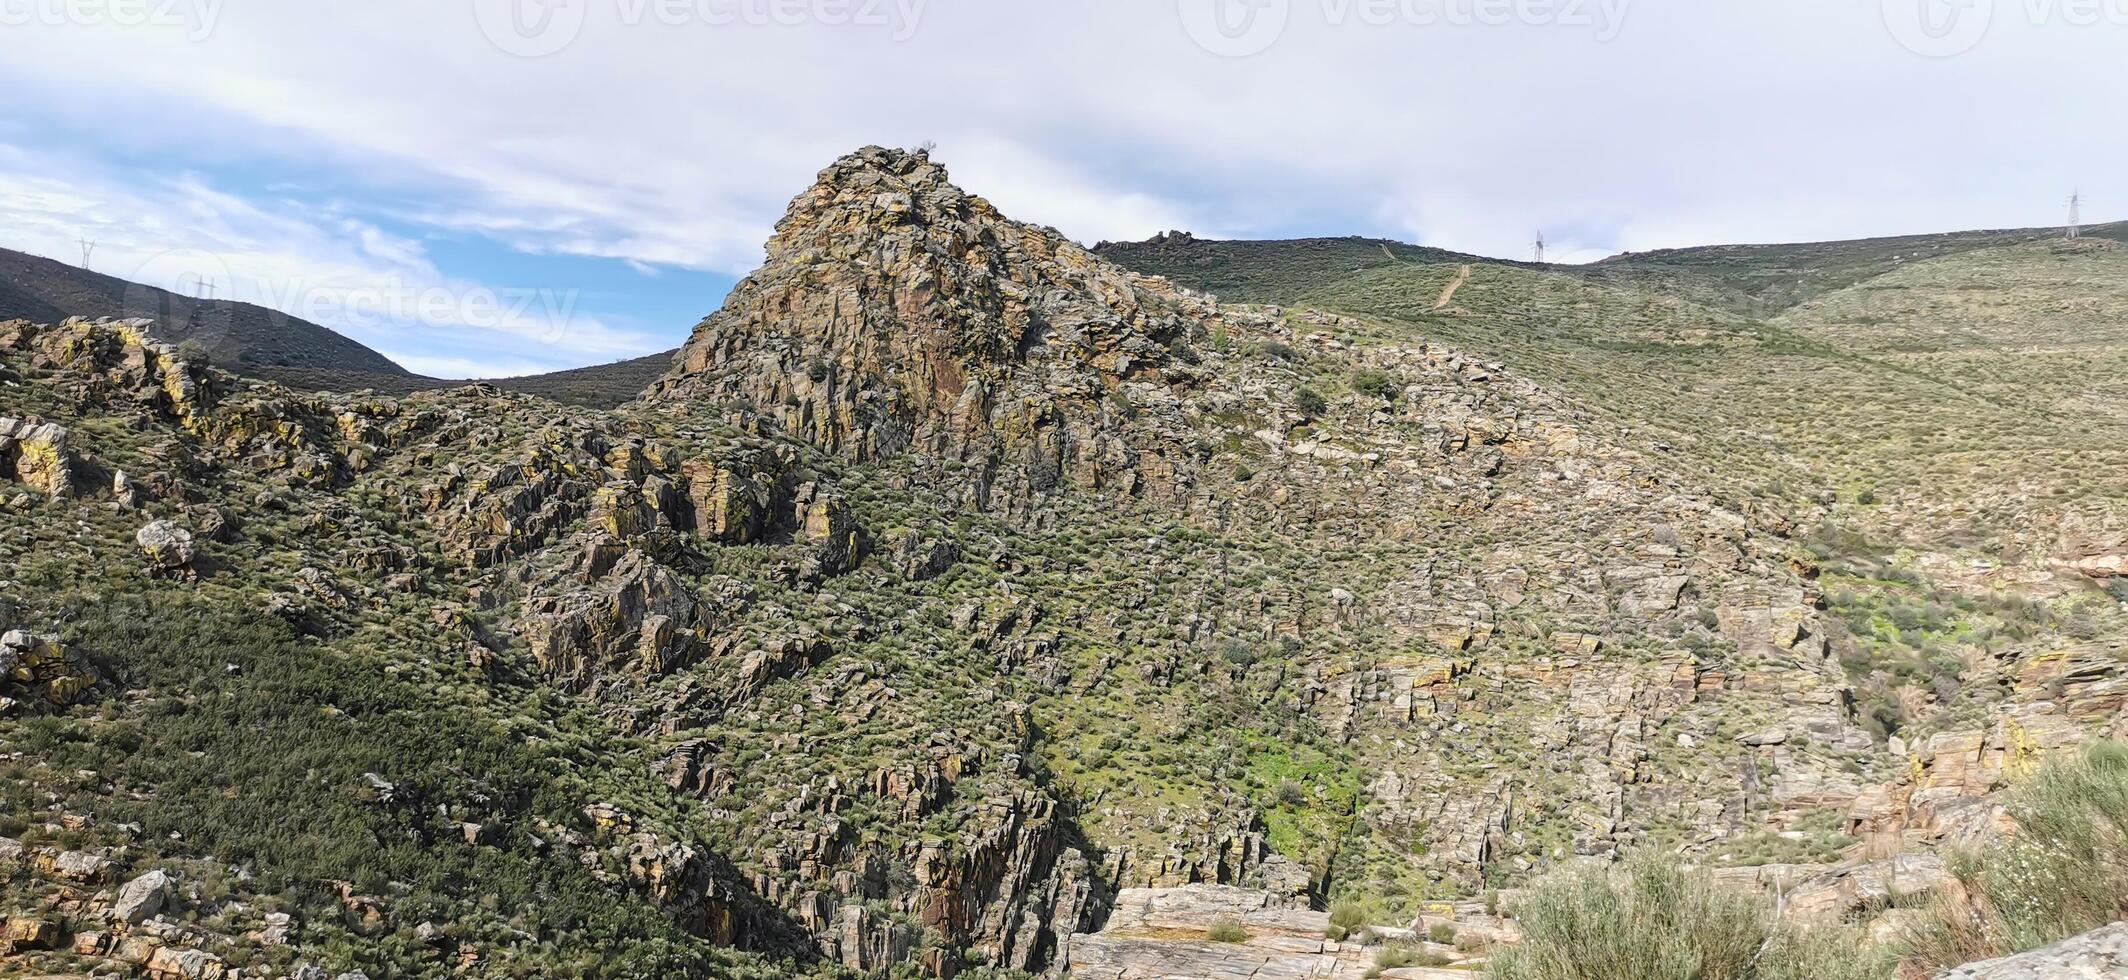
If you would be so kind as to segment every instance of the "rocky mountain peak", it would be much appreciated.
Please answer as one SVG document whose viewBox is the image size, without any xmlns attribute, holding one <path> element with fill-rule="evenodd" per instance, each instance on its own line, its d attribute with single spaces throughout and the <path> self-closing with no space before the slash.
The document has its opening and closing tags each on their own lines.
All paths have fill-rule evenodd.
<svg viewBox="0 0 2128 980">
<path fill-rule="evenodd" d="M 915 448 L 950 459 L 1012 457 L 1032 463 L 1040 483 L 1098 453 L 1129 468 L 1121 405 L 1130 401 L 1125 384 L 1194 385 L 1192 344 L 1221 313 L 1214 305 L 1161 281 L 1126 271 L 1048 229 L 1009 220 L 983 198 L 962 191 L 928 155 L 873 147 L 843 157 L 794 200 L 767 246 L 764 265 L 735 288 L 724 307 L 698 325 L 670 374 L 653 389 L 652 399 L 745 405 L 785 433 L 854 458 L 879 458 Z"/>
</svg>

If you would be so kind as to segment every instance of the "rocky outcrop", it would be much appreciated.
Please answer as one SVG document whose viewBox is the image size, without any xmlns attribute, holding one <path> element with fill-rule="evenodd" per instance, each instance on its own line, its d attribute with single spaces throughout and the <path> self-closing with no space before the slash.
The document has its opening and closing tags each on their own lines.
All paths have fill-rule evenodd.
<svg viewBox="0 0 2128 980">
<path fill-rule="evenodd" d="M 103 680 L 102 675 L 86 657 L 68 648 L 55 637 L 38 635 L 19 629 L 0 634 L 0 693 L 0 714 L 17 701 L 26 701 L 52 707 L 64 707 L 77 703 Z"/>
<path fill-rule="evenodd" d="M 903 529 L 891 533 L 884 546 L 895 569 L 905 578 L 913 582 L 924 582 L 938 577 L 962 560 L 962 550 L 954 542 L 938 537 L 930 537 L 911 530 Z"/>
<path fill-rule="evenodd" d="M 2010 704 L 1996 711 L 1997 718 L 1988 729 L 1941 732 L 1905 749 L 1909 764 L 1901 778 L 1865 790 L 1856 797 L 1847 811 L 1848 832 L 1880 848 L 1917 850 L 1945 843 L 1975 843 L 2006 829 L 2009 820 L 1995 794 L 2009 786 L 2013 778 L 2033 773 L 2048 759 L 2082 745 L 2089 736 L 2087 724 L 2056 710 L 2056 704 Z"/>
<path fill-rule="evenodd" d="M 1778 906 L 1783 916 L 1805 920 L 1842 921 L 1900 906 L 1910 907 L 1925 902 L 1930 895 L 1952 881 L 1943 861 L 1934 855 L 1911 854 L 1830 871 L 1778 890 L 1784 893 Z"/>
<path fill-rule="evenodd" d="M 1938 974 L 1936 980 L 2121 980 L 2128 977 L 2128 923 L 2117 923 L 2038 950 L 1999 959 L 1966 965 Z"/>
<path fill-rule="evenodd" d="M 0 418 L 0 476 L 20 482 L 49 497 L 59 498 L 71 495 L 75 490 L 74 461 L 67 448 L 68 429 L 55 424 L 28 419 Z"/>
<path fill-rule="evenodd" d="M 745 403 L 796 438 L 857 459 L 879 459 L 910 451 L 977 464 L 970 487 L 974 502 L 985 505 L 995 484 L 1011 499 L 1067 482 L 1083 487 L 1171 497 L 1187 483 L 1186 433 L 1138 415 L 1136 403 L 1204 385 L 1191 348 L 1222 315 L 1213 305 L 1163 282 L 1131 274 L 1045 229 L 1009 221 L 985 200 L 962 192 L 928 156 L 872 147 L 839 160 L 793 202 L 767 247 L 767 262 L 738 286 L 724 308 L 699 325 L 654 397 L 705 404 Z"/>
<path fill-rule="evenodd" d="M 1101 932 L 1076 939 L 1070 951 L 1067 975 L 1077 980 L 1168 980 L 1239 977 L 1261 980 L 1363 980 L 1378 977 L 1471 977 L 1482 971 L 1482 959 L 1441 944 L 1429 943 L 1404 927 L 1362 927 L 1350 940 L 1328 940 L 1329 917 L 1326 913 L 1285 908 L 1277 896 L 1247 889 L 1206 885 L 1166 889 L 1127 889 L 1118 894 L 1113 914 Z M 1437 971 L 1421 967 L 1384 968 L 1378 955 L 1387 941 L 1406 953 L 1428 952 L 1439 957 L 1436 962 L 1458 962 L 1458 969 Z M 1498 927 L 1472 923 L 1473 937 Z M 1436 920 L 1461 931 L 1453 916 Z"/>
<path fill-rule="evenodd" d="M 553 583 L 562 589 L 573 579 L 576 585 L 554 593 L 536 593 L 524 601 L 519 627 L 533 656 L 544 670 L 573 686 L 584 688 L 605 675 L 659 677 L 707 653 L 715 640 L 745 607 L 746 590 L 735 582 L 725 581 L 715 604 L 705 601 L 676 573 L 643 552 L 629 550 L 609 564 L 597 548 L 589 548 L 583 567 Z"/>
<path fill-rule="evenodd" d="M 729 459 L 702 458 L 688 461 L 681 467 L 692 509 L 692 528 L 707 540 L 729 544 L 748 544 L 762 541 L 785 526 L 792 504 L 792 463 L 786 456 L 764 451 Z"/>
</svg>

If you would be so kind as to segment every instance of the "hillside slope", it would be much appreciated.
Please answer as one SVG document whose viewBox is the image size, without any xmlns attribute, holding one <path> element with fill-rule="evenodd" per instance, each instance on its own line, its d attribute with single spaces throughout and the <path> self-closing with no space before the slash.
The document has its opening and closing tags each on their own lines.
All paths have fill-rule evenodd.
<svg viewBox="0 0 2128 980">
<path fill-rule="evenodd" d="M 1894 271 L 1903 266 L 1971 251 L 2062 239 L 2061 228 L 2032 228 L 2007 230 L 1960 232 L 1818 243 L 1710 246 L 1616 255 L 1577 270 L 1600 281 L 1685 295 L 1707 304 L 1747 314 L 1770 316 L 1815 298 Z M 2128 241 L 2128 221 L 2085 228 L 2087 239 Z"/>
<path fill-rule="evenodd" d="M 1170 232 L 1142 242 L 1102 242 L 1093 250 L 1105 258 L 1144 274 L 1161 275 L 1216 295 L 1222 301 L 1242 303 L 1279 302 L 1320 285 L 1360 271 L 1403 263 L 1490 261 L 1480 257 L 1398 242 L 1357 237 L 1266 241 L 1223 241 L 1197 238 L 1185 232 Z"/>
<path fill-rule="evenodd" d="M 1223 305 L 1004 216 L 923 154 L 868 148 L 836 161 L 791 202 L 757 269 L 702 323 L 643 400 L 600 412 L 478 386 L 387 396 L 299 393 L 197 364 L 132 321 L 0 324 L 0 558 L 11 571 L 0 742 L 7 749 L 0 896 L 35 974 L 188 962 L 195 974 L 592 977 L 1063 976 L 1263 975 L 1271 959 L 1315 977 L 1356 980 L 1371 968 L 1370 934 L 1327 938 L 1325 907 L 1349 901 L 1372 922 L 1505 932 L 1485 896 L 1549 870 L 1659 847 L 1773 886 L 1880 853 L 1926 850 L 1987 827 L 1993 793 L 2024 764 L 2118 722 L 2127 684 L 2118 650 L 2017 609 L 1932 603 L 1870 558 L 1810 552 L 1788 493 L 1758 492 L 1714 450 L 1679 446 L 1630 415 L 1694 381 L 1664 377 L 1665 358 L 1716 371 L 1813 341 L 1791 328 L 1537 269 L 1478 267 L 1444 311 L 1432 304 L 1461 263 L 1395 262 L 1326 285 L 1350 312 Z M 1908 636 L 1919 677 L 1951 651 L 1984 653 L 1913 718 L 1873 714 Z M 1814 479 L 1773 436 L 1713 432 L 1760 401 L 1712 397 L 1707 447 L 1757 438 L 1769 473 Z M 1262 932 L 1261 942 L 1211 943 L 1224 908 Z M 1852 886 L 1821 892 L 1836 914 L 1874 915 Z M 1605 395 L 1599 364 L 1640 367 Z M 2015 617 L 2015 642 L 1979 630 Z"/>
<path fill-rule="evenodd" d="M 2116 294 L 2124 273 L 2122 245 L 2097 236 L 2074 244 L 2053 239 L 1953 250 L 1829 291 L 1770 320 L 1694 301 L 1706 292 L 1650 281 L 1630 284 L 1580 270 L 1477 265 L 1450 310 L 1433 306 L 1461 265 L 1382 267 L 1323 284 L 1288 300 L 1356 315 L 1355 339 L 1434 338 L 1498 360 L 1615 424 L 1649 432 L 1702 485 L 1719 488 L 1744 510 L 1787 523 L 1823 564 L 1828 611 L 1847 639 L 1843 663 L 1871 726 L 1913 740 L 1988 717 L 1974 700 L 2064 651 L 2118 650 L 2128 627 L 2115 600 L 2128 508 L 2117 477 L 2124 431 L 2110 401 L 2128 309 Z M 1821 282 L 1851 278 L 1857 267 L 1843 257 Z"/>
</svg>

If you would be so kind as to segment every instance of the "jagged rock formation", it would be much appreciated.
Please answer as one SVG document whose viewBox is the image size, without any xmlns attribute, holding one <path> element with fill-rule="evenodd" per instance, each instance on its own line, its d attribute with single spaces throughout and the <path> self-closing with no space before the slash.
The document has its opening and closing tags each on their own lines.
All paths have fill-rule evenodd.
<svg viewBox="0 0 2128 980">
<path fill-rule="evenodd" d="M 1131 410 L 1153 390 L 1182 398 L 1209 382 L 1193 349 L 1223 317 L 1217 308 L 1164 282 L 1129 274 L 1048 230 L 1007 220 L 984 199 L 962 192 L 927 155 L 874 148 L 844 158 L 821 173 L 813 189 L 795 199 L 768 244 L 768 262 L 737 287 L 723 309 L 701 323 L 654 394 L 657 399 L 749 403 L 793 437 L 862 460 L 912 453 L 976 464 L 970 500 L 987 507 L 996 477 L 1008 502 L 1064 482 L 1168 499 L 1187 491 L 1189 475 L 1175 431 Z"/>
</svg>

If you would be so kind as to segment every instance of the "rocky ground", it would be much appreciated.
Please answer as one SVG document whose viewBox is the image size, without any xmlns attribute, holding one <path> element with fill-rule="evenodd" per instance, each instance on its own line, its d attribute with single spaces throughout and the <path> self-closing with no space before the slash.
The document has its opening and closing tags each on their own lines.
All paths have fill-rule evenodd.
<svg viewBox="0 0 2128 980">
<path fill-rule="evenodd" d="M 597 412 L 480 386 L 397 397 L 300 393 L 212 370 L 132 320 L 0 325 L 0 542 L 6 821 L 0 852 L 11 964 L 33 972 L 144 971 L 160 977 L 821 975 L 1406 976 L 1473 965 L 1512 933 L 1500 895 L 1547 869 L 1649 847 L 1681 851 L 1808 914 L 1865 919 L 1941 880 L 1932 849 L 1989 832 L 1997 791 L 2040 758 L 2121 725 L 2121 650 L 2103 627 L 2075 642 L 2053 625 L 1987 652 L 1927 707 L 1930 727 L 1890 728 L 1861 709 L 1854 661 L 1873 650 L 1829 591 L 1861 571 L 1852 555 L 1815 548 L 1788 499 L 1744 494 L 1653 433 L 1504 362 L 1363 317 L 1292 306 L 1233 306 L 1124 268 L 957 189 L 926 155 L 869 149 L 837 162 L 791 205 L 759 269 L 695 333 L 667 375 L 631 405 Z M 2052 604 L 2087 604 L 2109 565 L 2051 571 Z M 1331 905 L 1351 905 L 1370 926 L 1329 939 Z M 1486 302 L 1483 274 L 1456 301 Z"/>
</svg>

